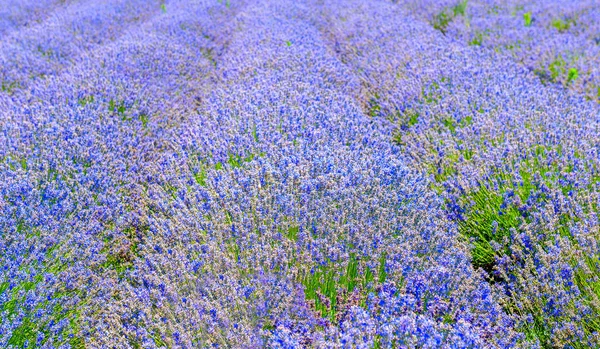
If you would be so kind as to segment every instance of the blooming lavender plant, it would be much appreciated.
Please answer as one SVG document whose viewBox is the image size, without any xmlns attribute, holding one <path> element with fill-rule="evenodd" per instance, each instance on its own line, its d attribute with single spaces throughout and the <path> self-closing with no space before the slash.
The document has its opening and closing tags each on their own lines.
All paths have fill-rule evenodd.
<svg viewBox="0 0 600 349">
<path fill-rule="evenodd" d="M 117 41 L 90 53 L 87 60 L 70 67 L 55 77 L 47 77 L 28 91 L 3 100 L 2 183 L 2 251 L 1 303 L 2 317 L 0 343 L 1 347 L 97 347 L 108 341 L 116 345 L 137 345 L 136 333 L 132 337 L 125 318 L 120 312 L 125 305 L 119 302 L 127 293 L 127 282 L 145 235 L 150 233 L 144 196 L 144 184 L 151 175 L 148 165 L 155 164 L 166 141 L 156 136 L 176 121 L 169 113 L 185 115 L 181 99 L 165 97 L 181 94 L 192 100 L 194 89 L 199 89 L 197 81 L 213 67 L 210 58 L 197 59 L 219 45 L 212 37 L 216 32 L 221 5 L 204 3 L 171 3 L 165 15 L 132 31 Z M 198 63 L 181 66 L 181 61 Z"/>
<path fill-rule="evenodd" d="M 68 1 L 50 0 L 35 1 L 27 0 L 21 1 L 11 1 L 3 3 L 3 7 L 0 11 L 0 34 L 5 35 L 18 30 L 25 26 L 37 21 L 42 21 L 55 11 L 61 8 Z"/>
<path fill-rule="evenodd" d="M 459 26 L 493 5 L 467 2 L 367 2 L 266 0 L 253 1 L 23 2 L 0 17 L 1 46 L 0 141 L 0 348 L 204 348 L 208 347 L 337 348 L 482 348 L 589 347 L 598 346 L 598 143 L 598 106 L 556 84 L 548 84 L 540 74 L 508 54 L 466 45 L 457 39 L 470 30 Z M 525 29 L 537 28 L 551 7 L 532 7 L 515 9 Z M 555 80 L 570 87 L 589 73 L 582 68 L 569 74 L 572 61 L 565 55 Z M 563 35 L 576 35 L 573 22 L 550 24 Z M 568 10 L 592 22 L 594 5 Z"/>
<path fill-rule="evenodd" d="M 445 196 L 448 216 L 459 224 L 459 229 L 470 244 L 474 266 L 486 270 L 506 309 L 519 324 L 528 341 L 539 341 L 543 346 L 564 345 L 587 347 L 597 345 L 597 293 L 595 289 L 597 252 L 583 247 L 596 239 L 597 175 L 597 106 L 558 88 L 541 85 L 537 77 L 495 53 L 486 53 L 457 44 L 422 23 L 402 20 L 408 15 L 393 4 L 359 4 L 351 11 L 330 2 L 324 8 L 329 17 L 319 14 L 316 20 L 330 38 L 340 56 L 363 77 L 363 91 L 358 94 L 370 115 L 388 118 L 399 126 L 395 138 L 408 156 L 407 161 L 429 173 L 438 185 L 433 188 Z M 581 243 L 583 229 L 586 241 Z"/>
<path fill-rule="evenodd" d="M 401 4 L 417 13 L 445 34 L 463 43 L 495 50 L 507 58 L 512 59 L 522 64 L 537 75 L 543 83 L 562 85 L 596 101 L 600 98 L 598 67 L 600 37 L 598 37 L 598 25 L 600 17 L 600 9 L 595 1 L 537 1 L 531 2 L 511 1 L 410 1 Z"/>
<path fill-rule="evenodd" d="M 349 346 L 358 334 L 370 333 L 364 345 L 396 341 L 428 346 L 452 346 L 452 337 L 444 334 L 448 328 L 472 337 L 474 346 L 509 345 L 514 338 L 509 321 L 496 305 L 489 288 L 471 268 L 463 249 L 454 240 L 455 229 L 445 218 L 435 194 L 427 190 L 427 182 L 401 165 L 399 150 L 388 142 L 389 129 L 367 119 L 349 94 L 360 85 L 332 54 L 316 29 L 307 23 L 311 9 L 297 4 L 265 2 L 246 7 L 235 26 L 239 29 L 217 65 L 219 82 L 204 99 L 196 126 L 189 129 L 190 136 L 182 138 L 185 155 L 170 167 L 192 169 L 186 177 L 170 179 L 173 189 L 171 215 L 181 215 L 180 219 L 160 221 L 164 232 L 156 243 L 150 265 L 146 264 L 141 275 L 152 276 L 155 291 L 166 292 L 164 302 L 172 302 L 162 317 L 177 319 L 179 333 L 195 334 L 188 339 L 196 345 L 251 346 Z M 424 316 L 429 319 L 410 328 L 375 320 L 378 309 L 369 309 L 369 297 L 383 287 L 398 287 L 392 301 L 410 302 L 389 316 Z M 176 229 L 175 221 L 193 221 L 184 235 L 172 234 Z M 422 330 L 441 333 L 434 343 L 419 335 Z M 170 288 L 162 290 L 159 282 L 168 276 Z M 370 328 L 354 318 L 362 313 Z M 379 331 L 391 331 L 383 342 Z M 473 333 L 465 334 L 464 320 Z M 151 297 L 152 287 L 143 293 Z"/>
<path fill-rule="evenodd" d="M 0 43 L 0 81 L 1 93 L 27 93 L 23 89 L 34 81 L 47 76 L 57 74 L 66 67 L 86 59 L 86 53 L 98 45 L 115 40 L 125 31 L 129 24 L 136 25 L 161 12 L 158 1 L 109 1 L 93 2 L 77 2 L 59 7 L 55 12 L 40 21 L 3 37 Z"/>
</svg>

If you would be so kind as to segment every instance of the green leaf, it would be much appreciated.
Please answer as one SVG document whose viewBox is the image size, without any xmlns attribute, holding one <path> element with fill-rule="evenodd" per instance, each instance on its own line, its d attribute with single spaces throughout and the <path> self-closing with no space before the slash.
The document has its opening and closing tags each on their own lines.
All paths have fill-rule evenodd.
<svg viewBox="0 0 600 349">
<path fill-rule="evenodd" d="M 526 27 L 530 27 L 532 22 L 532 14 L 531 12 L 527 12 L 523 14 L 524 22 L 525 20 L 525 25 Z"/>
</svg>

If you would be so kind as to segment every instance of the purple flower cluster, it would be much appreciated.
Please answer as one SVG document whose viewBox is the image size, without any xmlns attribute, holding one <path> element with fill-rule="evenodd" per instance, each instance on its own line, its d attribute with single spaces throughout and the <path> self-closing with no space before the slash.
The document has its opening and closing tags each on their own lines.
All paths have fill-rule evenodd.
<svg viewBox="0 0 600 349">
<path fill-rule="evenodd" d="M 203 100 L 199 117 L 181 140 L 185 155 L 171 167 L 192 169 L 192 176 L 169 179 L 175 189 L 170 214 L 180 218 L 160 221 L 163 233 L 156 237 L 156 246 L 165 246 L 145 258 L 153 260 L 140 273 L 150 286 L 140 297 L 151 303 L 160 281 L 170 286 L 163 297 L 174 306 L 164 308 L 162 317 L 177 319 L 177 331 L 198 346 L 344 347 L 394 343 L 434 348 L 460 346 L 455 337 L 464 337 L 471 346 L 510 345 L 517 337 L 484 280 L 472 269 L 463 246 L 455 241 L 456 229 L 444 216 L 438 196 L 428 189 L 426 180 L 403 166 L 398 149 L 389 142 L 390 128 L 366 117 L 352 97 L 361 84 L 332 53 L 322 35 L 309 21 L 312 8 L 288 2 L 268 2 L 251 4 L 241 12 L 234 27 L 239 28 L 218 62 L 217 82 Z M 178 227 L 176 222 L 188 222 L 188 228 Z"/>
<path fill-rule="evenodd" d="M 48 13 L 39 23 L 32 23 L 20 30 L 16 30 L 3 35 L 0 41 L 0 93 L 28 93 L 30 85 L 50 75 L 57 75 L 67 67 L 88 59 L 93 59 L 93 55 L 88 58 L 87 53 L 97 47 L 115 40 L 130 27 L 138 26 L 160 13 L 160 5 L 155 1 L 137 1 L 112 0 L 108 1 L 79 1 L 61 5 L 57 11 Z"/>
<path fill-rule="evenodd" d="M 134 261 L 140 255 L 145 236 L 150 234 L 149 211 L 158 207 L 150 205 L 145 193 L 159 170 L 163 153 L 171 154 L 168 131 L 193 109 L 195 94 L 203 88 L 203 80 L 214 67 L 209 52 L 218 52 L 222 45 L 218 35 L 227 33 L 227 27 L 222 25 L 223 12 L 232 11 L 223 4 L 204 2 L 171 2 L 161 8 L 160 3 L 154 3 L 155 18 L 125 31 L 121 23 L 112 22 L 113 10 L 123 13 L 132 3 L 98 12 L 99 3 L 80 11 L 69 12 L 69 6 L 57 13 L 84 27 L 84 32 L 93 33 L 103 21 L 119 28 L 121 35 L 94 48 L 89 46 L 73 47 L 72 59 L 62 62 L 65 66 L 37 81 L 32 81 L 0 99 L 2 116 L 0 121 L 2 174 L 0 206 L 2 214 L 0 248 L 0 347 L 99 347 L 136 345 L 137 338 L 123 313 L 128 305 L 121 300 L 131 299 L 127 275 L 135 272 Z M 37 76 L 46 68 L 38 66 L 39 59 L 13 61 L 23 70 Z M 80 17 L 97 16 L 98 22 L 82 22 Z M 130 15 L 143 15 L 145 6 L 139 6 Z M 61 32 L 51 37 L 62 41 Z M 154 329 L 148 328 L 151 335 L 143 338 L 151 340 Z M 140 340 L 140 347 L 151 347 Z"/>
<path fill-rule="evenodd" d="M 43 21 L 47 16 L 55 11 L 66 3 L 66 1 L 56 0 L 24 0 L 22 1 L 13 1 L 9 3 L 3 3 L 3 7 L 0 11 L 0 34 L 4 36 L 14 31 L 17 31 L 23 27 L 31 24 L 37 21 Z"/>
<path fill-rule="evenodd" d="M 598 105 L 557 85 L 545 85 L 535 73 L 506 53 L 472 47 L 456 39 L 468 31 L 454 28 L 458 17 L 473 13 L 466 3 L 437 5 L 449 11 L 441 32 L 428 23 L 431 8 L 417 2 L 257 0 L 259 1 L 22 1 L 0 16 L 0 241 L 0 348 L 488 348 L 593 347 L 599 345 L 598 184 Z M 534 19 L 552 9 L 539 7 Z"/>
<path fill-rule="evenodd" d="M 600 4 L 596 1 L 491 1 L 461 0 L 439 1 L 419 0 L 403 2 L 402 6 L 416 13 L 446 35 L 462 43 L 493 50 L 508 58 L 518 62 L 534 73 L 546 84 L 561 84 L 584 95 L 589 99 L 600 101 Z"/>
<path fill-rule="evenodd" d="M 473 264 L 486 272 L 503 307 L 516 323 L 515 328 L 526 335 L 527 342 L 549 347 L 598 347 L 599 294 L 597 284 L 599 278 L 598 227 L 598 138 L 600 109 L 597 104 L 555 86 L 544 85 L 538 76 L 503 54 L 468 46 L 449 38 L 425 22 L 407 19 L 413 16 L 396 4 L 384 2 L 358 3 L 350 7 L 338 2 L 326 2 L 314 19 L 331 42 L 340 58 L 361 77 L 362 88 L 357 96 L 367 114 L 392 121 L 397 127 L 395 140 L 401 147 L 408 163 L 431 175 L 434 190 L 444 197 L 447 217 L 458 224 L 463 239 L 470 244 Z"/>
</svg>

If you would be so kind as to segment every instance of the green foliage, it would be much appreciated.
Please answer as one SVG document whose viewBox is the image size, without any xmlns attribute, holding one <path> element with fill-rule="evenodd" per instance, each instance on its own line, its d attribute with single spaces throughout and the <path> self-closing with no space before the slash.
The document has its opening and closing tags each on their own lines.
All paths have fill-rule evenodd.
<svg viewBox="0 0 600 349">
<path fill-rule="evenodd" d="M 158 348 L 170 348 L 170 345 L 164 341 L 158 329 L 155 329 L 152 333 L 151 337 Z"/>
<path fill-rule="evenodd" d="M 473 117 L 469 115 L 460 120 L 459 124 L 461 128 L 463 128 L 469 126 L 473 124 Z"/>
<path fill-rule="evenodd" d="M 332 270 L 327 271 L 326 268 L 320 268 L 313 273 L 307 275 L 303 281 L 305 288 L 305 295 L 308 300 L 313 300 L 315 309 L 318 312 L 324 317 L 330 318 L 332 322 L 335 322 L 337 306 L 337 290 L 334 271 Z"/>
<path fill-rule="evenodd" d="M 82 98 L 78 100 L 78 104 L 83 107 L 87 106 L 86 105 L 94 103 L 94 96 L 92 95 L 88 95 L 90 96 L 82 97 Z"/>
<path fill-rule="evenodd" d="M 471 193 L 468 197 L 472 204 L 469 208 L 464 220 L 459 222 L 459 230 L 462 235 L 472 239 L 473 246 L 471 251 L 472 259 L 474 266 L 483 268 L 489 271 L 494 266 L 496 252 L 489 242 L 494 241 L 501 243 L 504 239 L 509 237 L 511 228 L 518 228 L 520 223 L 521 215 L 517 207 L 510 205 L 504 209 L 500 209 L 504 201 L 501 194 L 482 185 L 478 190 Z"/>
<path fill-rule="evenodd" d="M 5 161 L 5 162 L 12 171 L 17 170 L 17 168 L 21 168 L 22 170 L 27 171 L 28 167 L 28 165 L 27 158 L 13 155 L 8 155 L 3 158 L 0 158 L 0 161 Z"/>
<path fill-rule="evenodd" d="M 477 32 L 474 36 L 469 42 L 469 45 L 476 46 L 481 46 L 483 41 L 483 33 L 479 32 Z"/>
<path fill-rule="evenodd" d="M 31 322 L 29 318 L 25 318 L 23 322 L 18 327 L 14 329 L 10 339 L 9 338 L 8 345 L 15 346 L 20 348 L 24 348 L 26 343 L 36 339 L 36 325 Z"/>
<path fill-rule="evenodd" d="M 118 253 L 120 254 L 110 254 L 106 256 L 106 261 L 100 265 L 103 268 L 111 269 L 116 271 L 120 278 L 122 278 L 125 272 L 133 268 L 133 265 L 131 261 L 131 257 L 129 253 L 123 253 L 125 254 Z"/>
<path fill-rule="evenodd" d="M 196 183 L 202 186 L 207 186 L 208 171 L 212 168 L 218 171 L 223 170 L 225 167 L 222 162 L 217 162 L 213 165 L 211 165 L 205 160 L 203 160 L 198 157 L 198 159 L 189 164 L 193 176 Z M 255 158 L 264 156 L 264 153 L 248 153 L 248 155 L 244 156 L 232 153 L 229 153 L 228 159 L 226 163 L 233 168 L 242 168 L 245 164 L 254 160 Z M 253 136 L 257 141 L 258 137 L 256 133 L 256 128 L 253 131 Z"/>
<path fill-rule="evenodd" d="M 453 11 L 454 17 L 459 16 L 464 16 L 466 13 L 466 11 L 468 0 L 463 0 L 453 7 Z"/>
<path fill-rule="evenodd" d="M 386 260 L 387 256 L 384 252 L 380 258 L 378 270 L 378 281 L 381 285 L 382 284 L 386 281 L 387 275 L 386 268 Z"/>
<path fill-rule="evenodd" d="M 548 68 L 551 74 L 550 76 L 552 81 L 556 81 L 559 76 L 560 75 L 561 75 L 565 68 L 566 63 L 565 63 L 564 59 L 560 56 L 559 56 L 552 62 L 550 64 Z"/>
<path fill-rule="evenodd" d="M 416 125 L 418 122 L 419 113 L 415 112 L 410 114 L 409 115 L 409 119 L 408 117 L 407 125 L 410 127 Z"/>
<path fill-rule="evenodd" d="M 459 158 L 459 154 L 455 153 L 450 153 L 446 155 L 446 161 L 439 161 L 433 162 L 429 164 L 429 169 L 428 173 L 433 175 L 436 183 L 441 184 L 449 178 L 453 176 L 457 173 L 456 163 L 460 160 Z"/>
<path fill-rule="evenodd" d="M 437 30 L 445 34 L 450 23 L 455 18 L 459 16 L 465 16 L 468 0 L 462 0 L 454 6 L 449 9 L 447 8 L 442 11 L 435 16 L 431 21 L 432 26 Z"/>
<path fill-rule="evenodd" d="M 142 237 L 146 235 L 150 228 L 146 225 L 138 226 L 128 226 L 123 229 L 124 240 L 120 240 L 118 243 L 124 246 L 117 246 L 115 241 L 112 236 L 108 235 L 105 237 L 104 246 L 100 253 L 106 253 L 106 260 L 100 264 L 100 269 L 114 270 L 120 279 L 124 278 L 126 271 L 133 269 L 133 262 L 136 257 L 139 257 L 139 244 Z"/>
<path fill-rule="evenodd" d="M 208 184 L 206 183 L 207 175 L 206 169 L 203 165 L 198 172 L 193 172 L 194 180 L 195 178 L 196 183 L 202 186 L 206 186 Z"/>
<path fill-rule="evenodd" d="M 526 27 L 530 27 L 532 23 L 533 17 L 531 12 L 527 12 L 523 14 L 524 24 Z"/>
<path fill-rule="evenodd" d="M 577 79 L 579 75 L 578 74 L 578 70 L 575 68 L 571 68 L 568 70 L 568 74 L 567 81 L 570 82 L 571 82 Z"/>
<path fill-rule="evenodd" d="M 217 63 L 217 61 L 215 57 L 214 49 L 211 47 L 207 48 L 201 48 L 202 55 L 208 60 L 210 61 L 212 65 L 216 67 Z"/>
<path fill-rule="evenodd" d="M 40 54 L 45 57 L 50 58 L 54 55 L 54 51 L 51 49 L 44 49 L 42 46 L 38 45 L 37 50 Z"/>
<path fill-rule="evenodd" d="M 369 100 L 368 105 L 368 111 L 369 109 L 368 115 L 372 117 L 376 117 L 380 115 L 381 110 L 381 106 L 379 102 L 380 97 L 376 92 L 373 97 Z"/>
<path fill-rule="evenodd" d="M 559 18 L 552 20 L 552 27 L 556 28 L 559 32 L 563 32 L 567 31 L 574 22 L 573 21 L 569 19 L 565 20 Z"/>
<path fill-rule="evenodd" d="M 550 82 L 555 83 L 561 81 L 566 85 L 572 82 L 579 78 L 579 73 L 578 69 L 574 67 L 567 69 L 567 63 L 563 57 L 560 55 L 549 64 L 547 70 L 541 69 L 537 69 L 534 71 L 536 75 L 538 75 L 543 83 Z"/>
<path fill-rule="evenodd" d="M 74 336 L 69 339 L 69 344 L 71 348 L 72 349 L 84 349 L 86 348 L 85 343 L 85 339 L 81 336 Z"/>
<path fill-rule="evenodd" d="M 433 104 L 438 102 L 440 97 L 440 85 L 438 82 L 434 81 L 428 86 L 424 86 L 422 89 L 422 95 L 424 99 L 425 102 L 429 104 Z"/>
<path fill-rule="evenodd" d="M 256 155 L 251 153 L 246 156 L 247 157 L 242 157 L 241 155 L 237 155 L 232 153 L 229 154 L 228 164 L 229 164 L 234 168 L 240 168 L 245 163 L 251 162 L 256 156 Z M 262 154 L 257 155 L 261 157 Z"/>
<path fill-rule="evenodd" d="M 418 123 L 420 115 L 419 112 L 412 110 L 407 110 L 403 112 L 397 112 L 394 116 L 390 116 L 389 120 L 394 123 L 398 124 L 401 130 L 407 130 Z"/>
<path fill-rule="evenodd" d="M 329 262 L 328 264 L 317 267 L 311 272 L 304 275 L 301 281 L 305 288 L 305 296 L 307 300 L 311 300 L 316 311 L 320 313 L 322 317 L 327 318 L 333 323 L 337 323 L 337 318 L 340 308 L 350 295 L 357 291 L 361 294 L 363 306 L 367 295 L 371 291 L 375 281 L 379 284 L 385 282 L 387 275 L 385 267 L 386 263 L 386 256 L 384 253 L 380 258 L 377 270 L 377 278 L 372 270 L 363 263 L 358 260 L 355 255 L 351 256 L 349 261 L 344 269 L 340 268 L 340 264 Z"/>
<path fill-rule="evenodd" d="M 1 91 L 11 94 L 13 92 L 18 88 L 20 87 L 20 84 L 18 82 L 12 81 L 10 82 L 6 81 L 2 81 L 2 84 L 1 82 L 0 86 Z"/>
<path fill-rule="evenodd" d="M 451 16 L 444 11 L 435 16 L 432 21 L 431 23 L 434 28 L 445 34 L 447 31 L 448 26 L 452 19 L 452 16 Z"/>
<path fill-rule="evenodd" d="M 146 128 L 148 124 L 149 118 L 149 116 L 147 114 L 143 113 L 141 114 L 140 114 L 138 118 L 142 124 L 143 128 Z"/>
<path fill-rule="evenodd" d="M 299 227 L 297 226 L 292 226 L 287 229 L 287 233 L 286 235 L 290 240 L 297 241 L 298 239 Z"/>
<path fill-rule="evenodd" d="M 257 129 L 256 125 L 254 125 L 252 130 L 252 134 L 254 141 L 258 143 L 259 142 L 259 138 L 257 133 Z"/>
<path fill-rule="evenodd" d="M 358 275 L 359 277 L 358 268 L 358 261 L 352 257 L 349 262 L 346 269 L 346 273 L 342 274 L 339 280 L 339 282 L 343 289 L 344 290 L 350 293 L 354 290 L 358 283 Z"/>
<path fill-rule="evenodd" d="M 109 112 L 116 113 L 122 116 L 123 120 L 126 120 L 125 112 L 126 110 L 125 103 L 124 101 L 118 102 L 117 103 L 114 99 L 110 99 L 109 104 Z"/>
<path fill-rule="evenodd" d="M 225 3 L 223 4 L 225 4 L 226 8 L 230 8 L 230 0 L 224 0 L 226 1 L 220 0 L 217 1 L 221 4 Z"/>
<path fill-rule="evenodd" d="M 450 132 L 454 134 L 456 130 L 457 125 L 456 121 L 452 118 L 451 117 L 447 117 L 442 120 L 443 125 L 450 130 Z"/>
</svg>

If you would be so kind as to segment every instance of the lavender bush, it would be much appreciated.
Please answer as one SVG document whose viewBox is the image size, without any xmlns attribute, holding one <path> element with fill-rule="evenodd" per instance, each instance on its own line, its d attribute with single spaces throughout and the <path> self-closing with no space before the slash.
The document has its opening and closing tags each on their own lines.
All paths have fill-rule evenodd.
<svg viewBox="0 0 600 349">
<path fill-rule="evenodd" d="M 598 255 L 593 236 L 597 233 L 598 106 L 556 86 L 546 86 L 519 63 L 506 59 L 503 54 L 466 46 L 448 38 L 424 22 L 406 21 L 407 12 L 393 3 L 357 4 L 351 8 L 329 1 L 315 20 L 330 39 L 338 55 L 362 77 L 362 89 L 356 97 L 362 100 L 364 112 L 390 120 L 398 126 L 395 138 L 409 162 L 432 176 L 432 188 L 444 197 L 447 217 L 456 222 L 465 242 L 470 242 L 473 265 L 486 271 L 503 307 L 517 323 L 516 329 L 544 347 L 594 347 L 598 345 L 597 262 Z"/>
<path fill-rule="evenodd" d="M 494 50 L 509 59 L 515 60 L 537 75 L 544 84 L 558 84 L 575 91 L 592 100 L 600 101 L 600 73 L 598 69 L 600 56 L 600 41 L 599 28 L 600 4 L 595 1 L 479 1 L 472 0 L 423 1 L 404 1 L 399 6 L 409 9 L 444 34 L 461 43 Z"/>
<path fill-rule="evenodd" d="M 0 15 L 0 213 L 0 348 L 584 348 L 600 346 L 598 220 L 600 170 L 598 153 L 599 107 L 590 95 L 595 79 L 590 38 L 596 24 L 595 3 L 549 5 L 535 2 L 513 9 L 524 30 L 538 30 L 517 40 L 549 57 L 564 57 L 549 80 L 542 58 L 523 59 L 524 50 L 506 51 L 509 20 L 499 15 L 513 8 L 505 3 L 352 1 L 226 0 L 112 1 L 12 1 Z M 550 36 L 553 29 L 569 37 L 571 57 Z M 475 45 L 464 41 L 479 30 L 489 32 Z M 565 23 L 551 24 L 557 12 Z"/>
</svg>

